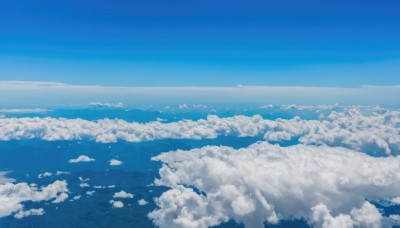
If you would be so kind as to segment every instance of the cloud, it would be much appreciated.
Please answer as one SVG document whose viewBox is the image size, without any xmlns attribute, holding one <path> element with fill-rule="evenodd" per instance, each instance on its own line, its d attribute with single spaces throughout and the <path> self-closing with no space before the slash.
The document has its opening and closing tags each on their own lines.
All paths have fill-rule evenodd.
<svg viewBox="0 0 400 228">
<path fill-rule="evenodd" d="M 71 173 L 69 172 L 61 171 L 57 171 L 56 174 L 57 176 L 62 175 L 66 175 Z"/>
<path fill-rule="evenodd" d="M 188 109 L 189 108 L 187 104 L 180 104 L 182 105 L 178 105 L 178 109 Z"/>
<path fill-rule="evenodd" d="M 0 113 L 9 114 L 20 114 L 35 113 L 39 113 L 41 114 L 46 113 L 51 111 L 52 110 L 37 108 L 33 108 L 35 109 L 0 109 Z"/>
<path fill-rule="evenodd" d="M 298 117 L 291 119 L 283 119 L 269 120 L 257 115 L 250 117 L 240 115 L 226 118 L 210 115 L 206 118 L 195 121 L 189 120 L 183 120 L 169 123 L 153 122 L 145 123 L 129 122 L 118 119 L 103 119 L 95 121 L 90 121 L 81 119 L 47 118 L 8 118 L 0 119 L 0 140 L 39 139 L 50 141 L 65 140 L 78 140 L 87 139 L 102 143 L 113 143 L 119 140 L 131 142 L 139 142 L 163 139 L 193 139 L 216 138 L 223 135 L 241 137 L 260 137 L 264 135 L 264 139 L 268 141 L 278 141 L 298 138 L 301 143 L 308 144 L 339 146 L 365 152 L 383 154 L 400 153 L 400 112 L 395 110 L 364 110 L 359 107 L 349 107 L 339 112 L 334 110 L 326 119 L 316 120 L 304 120 Z"/>
<path fill-rule="evenodd" d="M 320 110 L 318 111 L 325 110 L 333 110 L 339 108 L 339 106 L 337 103 L 334 105 L 298 105 L 294 104 L 288 105 L 282 105 L 281 104 L 280 109 L 284 110 L 288 110 L 292 109 L 297 110 Z M 265 107 L 272 108 L 272 106 L 263 106 Z"/>
<path fill-rule="evenodd" d="M 149 203 L 145 200 L 143 199 L 139 199 L 141 200 L 138 200 L 138 205 L 143 206 L 148 204 Z"/>
<path fill-rule="evenodd" d="M 49 177 L 53 175 L 53 174 L 49 172 L 44 172 L 46 173 L 39 174 L 38 177 L 40 179 L 44 177 Z"/>
<path fill-rule="evenodd" d="M 95 186 L 92 188 L 99 189 L 114 188 L 115 188 L 115 185 L 103 186 L 95 185 L 97 186 Z"/>
<path fill-rule="evenodd" d="M 23 203 L 29 201 L 36 202 L 53 200 L 53 203 L 57 203 L 61 202 L 69 196 L 65 193 L 68 192 L 67 185 L 66 181 L 55 181 L 54 183 L 38 188 L 35 184 L 29 185 L 26 183 L 19 183 L 15 184 L 11 183 L 1 184 L 0 187 L 0 218 L 10 215 L 16 212 L 21 211 L 15 217 L 23 217 L 29 215 L 39 215 L 40 209 L 36 210 L 32 210 L 24 211 L 23 208 L 24 208 Z"/>
<path fill-rule="evenodd" d="M 362 227 L 378 228 L 382 227 L 382 216 L 377 208 L 369 202 L 365 202 L 360 209 L 356 208 L 352 209 L 349 215 L 341 214 L 333 217 L 325 204 L 319 204 L 312 208 L 312 216 L 311 221 L 315 227 L 331 228 L 335 228 L 339 227 L 343 228 Z"/>
<path fill-rule="evenodd" d="M 81 195 L 77 195 L 73 197 L 70 201 L 75 201 L 80 199 L 81 197 Z"/>
<path fill-rule="evenodd" d="M 294 137 L 299 137 L 300 142 L 306 144 L 311 144 L 335 146 L 339 146 L 353 149 L 359 151 L 364 151 L 370 153 L 374 153 L 382 151 L 387 154 L 394 152 L 397 154 L 400 152 L 400 111 L 380 111 L 369 113 L 364 113 L 362 109 L 356 107 L 348 108 L 341 112 L 334 111 L 325 120 L 303 120 L 297 117 L 289 120 L 278 119 L 268 126 L 268 130 L 263 138 L 268 141 L 290 140 Z"/>
<path fill-rule="evenodd" d="M 138 142 L 169 138 L 188 139 L 217 138 L 220 135 L 232 135 L 241 137 L 250 136 L 256 136 L 265 131 L 268 121 L 264 120 L 259 116 L 248 117 L 242 116 L 237 116 L 226 118 L 221 118 L 211 115 L 204 119 L 196 121 L 189 120 L 185 120 L 169 123 L 152 122 L 146 123 L 127 122 L 123 120 L 115 119 L 103 119 L 95 121 L 91 121 L 79 119 L 49 118 L 10 118 L 0 119 L 0 140 L 8 140 L 29 139 L 38 138 L 49 141 L 92 139 L 98 142 L 105 143 L 115 142 L 121 140 L 132 142 Z"/>
<path fill-rule="evenodd" d="M 390 202 L 395 205 L 400 205 L 400 197 L 396 197 L 392 199 L 391 198 Z M 399 194 L 400 196 L 400 193 Z"/>
<path fill-rule="evenodd" d="M 0 171 L 0 184 L 2 184 L 14 182 L 16 181 L 15 179 L 6 177 L 5 174 L 6 176 L 9 172 L 4 171 Z"/>
<path fill-rule="evenodd" d="M 193 108 L 198 109 L 204 109 L 208 108 L 208 106 L 203 104 L 195 104 L 194 103 Z"/>
<path fill-rule="evenodd" d="M 86 191 L 86 194 L 90 196 L 94 196 L 92 195 L 96 192 L 93 190 L 91 191 Z"/>
<path fill-rule="evenodd" d="M 114 198 L 133 198 L 134 196 L 133 194 L 125 192 L 126 191 L 121 190 L 120 192 L 116 192 L 113 197 Z"/>
<path fill-rule="evenodd" d="M 56 82 L 52 82 L 34 81 L 0 81 L 0 84 L 6 86 L 29 86 L 48 87 L 55 87 L 68 86 L 72 86 L 69 84 Z"/>
<path fill-rule="evenodd" d="M 164 163 L 159 172 L 160 177 L 154 184 L 171 188 L 156 199 L 157 208 L 148 215 L 158 227 L 207 227 L 217 225 L 232 219 L 249 227 L 263 227 L 263 222 L 275 224 L 282 220 L 295 218 L 304 219 L 316 227 L 323 227 L 327 224 L 350 224 L 369 227 L 373 227 L 382 222 L 376 208 L 365 200 L 393 199 L 400 191 L 400 156 L 394 156 L 379 158 L 344 148 L 333 148 L 325 146 L 297 145 L 288 147 L 281 147 L 264 141 L 238 150 L 228 147 L 209 146 L 197 149 L 164 153 L 152 159 Z"/>
<path fill-rule="evenodd" d="M 96 160 L 85 155 L 81 155 L 77 158 L 75 159 L 71 159 L 70 158 L 69 163 L 73 163 L 86 162 L 92 162 Z"/>
<path fill-rule="evenodd" d="M 108 201 L 113 205 L 114 208 L 123 208 L 124 206 L 124 205 L 121 201 L 117 201 L 112 200 Z"/>
<path fill-rule="evenodd" d="M 25 211 L 21 209 L 21 210 L 14 214 L 14 217 L 17 219 L 21 219 L 25 217 L 35 215 L 37 216 L 45 214 L 44 213 L 44 209 L 42 208 L 38 208 L 40 209 L 32 209 Z"/>
<path fill-rule="evenodd" d="M 81 182 L 79 186 L 82 188 L 90 187 L 90 185 L 86 182 L 90 180 L 89 178 L 83 179 L 85 178 L 79 177 L 79 179 Z"/>
<path fill-rule="evenodd" d="M 109 162 L 111 167 L 112 166 L 119 166 L 123 164 L 123 162 L 119 160 L 115 159 L 111 159 Z"/>
<path fill-rule="evenodd" d="M 64 200 L 68 198 L 68 194 L 67 194 L 63 192 L 64 193 L 59 194 L 56 198 L 56 199 L 51 202 L 53 203 L 60 203 L 64 201 Z"/>
<path fill-rule="evenodd" d="M 123 103 L 120 102 L 116 103 L 107 103 L 95 102 L 91 102 L 87 104 L 88 106 L 97 107 L 114 108 L 122 108 L 124 107 Z"/>
<path fill-rule="evenodd" d="M 88 178 L 78 177 L 78 179 L 82 182 L 86 182 L 90 180 L 90 178 Z"/>
<path fill-rule="evenodd" d="M 396 226 L 400 225 L 400 215 L 398 214 L 392 214 L 394 215 L 390 215 L 389 217 L 391 220 L 393 224 L 394 225 L 398 225 Z"/>
<path fill-rule="evenodd" d="M 78 185 L 82 188 L 89 187 L 91 186 L 87 183 L 80 183 L 80 185 Z"/>
</svg>

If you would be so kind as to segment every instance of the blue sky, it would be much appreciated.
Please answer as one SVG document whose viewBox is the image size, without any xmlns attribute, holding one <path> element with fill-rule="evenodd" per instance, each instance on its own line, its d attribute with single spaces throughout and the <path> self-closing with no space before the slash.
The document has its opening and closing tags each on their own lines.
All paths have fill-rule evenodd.
<svg viewBox="0 0 400 228">
<path fill-rule="evenodd" d="M 0 80 L 54 81 L 75 84 L 113 86 L 231 86 L 236 84 L 273 86 L 277 85 L 355 87 L 362 85 L 400 85 L 400 2 L 395 0 L 361 1 L 348 0 L 344 1 L 300 1 L 294 0 L 272 1 L 215 1 L 159 0 L 139 1 L 117 0 L 109 1 L 99 0 L 77 1 L 28 0 L 24 1 L 0 0 Z"/>
</svg>

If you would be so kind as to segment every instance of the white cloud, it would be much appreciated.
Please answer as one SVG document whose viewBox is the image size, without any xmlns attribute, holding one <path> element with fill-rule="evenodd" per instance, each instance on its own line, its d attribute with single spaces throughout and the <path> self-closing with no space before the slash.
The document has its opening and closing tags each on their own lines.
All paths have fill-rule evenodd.
<svg viewBox="0 0 400 228">
<path fill-rule="evenodd" d="M 78 196 L 74 196 L 70 201 L 75 201 L 80 199 L 81 197 L 81 195 L 76 195 Z"/>
<path fill-rule="evenodd" d="M 138 205 L 143 206 L 148 204 L 149 203 L 145 200 L 143 199 L 139 199 L 141 200 L 138 200 Z"/>
<path fill-rule="evenodd" d="M 46 186 L 39 188 L 34 185 L 29 185 L 26 183 L 19 183 L 15 184 L 11 183 L 1 184 L 0 187 L 0 218 L 6 216 L 13 214 L 15 212 L 23 210 L 23 202 L 30 201 L 34 202 L 54 200 L 54 203 L 62 202 L 68 195 L 65 193 L 68 192 L 67 185 L 66 181 L 55 181 L 55 182 Z M 19 215 L 15 215 L 18 217 L 38 212 L 39 211 L 22 211 Z"/>
<path fill-rule="evenodd" d="M 111 159 L 109 162 L 111 167 L 112 166 L 119 166 L 123 164 L 123 162 L 119 160 L 115 159 Z"/>
<path fill-rule="evenodd" d="M 382 216 L 377 208 L 369 202 L 365 202 L 360 209 L 356 208 L 351 210 L 350 214 L 340 214 L 334 217 L 330 213 L 326 205 L 322 204 L 319 204 L 312 208 L 312 215 L 311 220 L 312 224 L 316 227 L 331 228 L 335 228 L 339 227 L 342 228 L 363 227 L 378 228 L 382 227 Z"/>
<path fill-rule="evenodd" d="M 90 178 L 88 178 L 78 177 L 78 179 L 82 182 L 86 182 L 90 180 Z"/>
<path fill-rule="evenodd" d="M 25 217 L 34 215 L 39 216 L 44 214 L 44 209 L 42 208 L 38 208 L 40 209 L 32 209 L 25 211 L 21 209 L 21 210 L 14 214 L 14 217 L 17 219 L 21 219 Z"/>
<path fill-rule="evenodd" d="M 391 203 L 396 205 L 400 205 L 400 197 L 396 197 L 390 200 Z"/>
<path fill-rule="evenodd" d="M 92 195 L 96 192 L 94 190 L 92 191 L 86 191 L 86 194 L 90 196 L 94 196 Z"/>
<path fill-rule="evenodd" d="M 182 105 L 178 105 L 178 109 L 188 109 L 189 108 L 187 104 L 180 104 Z"/>
<path fill-rule="evenodd" d="M 77 158 L 75 159 L 71 159 L 70 158 L 69 163 L 73 163 L 86 162 L 92 162 L 96 160 L 85 155 L 81 155 Z"/>
<path fill-rule="evenodd" d="M 41 114 L 49 112 L 52 110 L 37 108 L 33 108 L 35 109 L 0 109 L 0 113 L 11 114 L 20 114 L 37 113 Z"/>
<path fill-rule="evenodd" d="M 298 105 L 294 104 L 286 105 L 282 105 L 281 104 L 280 109 L 284 110 L 288 110 L 292 109 L 297 110 L 313 110 L 317 111 L 326 110 L 332 110 L 337 109 L 340 107 L 337 102 L 336 104 L 332 105 Z M 271 106 L 270 108 L 272 108 Z"/>
<path fill-rule="evenodd" d="M 60 203 L 64 201 L 64 200 L 68 198 L 68 194 L 67 194 L 63 192 L 64 193 L 59 194 L 56 198 L 56 199 L 51 202 L 53 203 Z"/>
<path fill-rule="evenodd" d="M 92 188 L 99 189 L 114 188 L 115 188 L 115 185 L 103 186 L 97 185 Z"/>
<path fill-rule="evenodd" d="M 44 177 L 49 177 L 53 175 L 53 174 L 49 172 L 44 172 L 46 173 L 39 174 L 38 177 L 40 179 Z"/>
<path fill-rule="evenodd" d="M 391 219 L 391 220 L 393 224 L 400 225 L 400 215 L 398 214 L 393 214 L 388 217 Z"/>
<path fill-rule="evenodd" d="M 267 105 L 264 105 L 259 108 L 266 109 L 271 109 L 275 107 L 271 104 Z"/>
<path fill-rule="evenodd" d="M 381 110 L 377 111 L 365 110 L 358 107 L 350 107 L 341 112 L 332 112 L 326 119 L 316 120 L 304 120 L 298 117 L 291 119 L 283 119 L 269 120 L 257 115 L 251 117 L 239 116 L 220 118 L 214 115 L 210 115 L 206 118 L 195 121 L 189 120 L 184 120 L 168 123 L 153 122 L 145 123 L 128 122 L 117 119 L 105 119 L 94 121 L 89 121 L 80 119 L 30 118 L 10 118 L 0 119 L 0 140 L 13 140 L 38 138 L 49 141 L 90 139 L 102 143 L 111 143 L 120 140 L 131 142 L 139 142 L 169 138 L 178 139 L 193 139 L 216 138 L 222 135 L 242 137 L 264 136 L 265 140 L 270 141 L 289 140 L 298 137 L 301 143 L 308 144 L 339 146 L 370 153 L 378 152 L 380 154 L 400 154 L 400 112 L 393 110 Z"/>
<path fill-rule="evenodd" d="M 50 87 L 67 86 L 72 86 L 69 84 L 56 82 L 52 82 L 34 81 L 0 81 L 0 84 L 6 86 L 14 86 L 12 85 L 19 86 L 33 86 L 46 87 Z"/>
<path fill-rule="evenodd" d="M 117 201 L 112 200 L 108 201 L 113 205 L 114 208 L 123 208 L 124 206 L 124 205 L 121 201 Z"/>
<path fill-rule="evenodd" d="M 6 174 L 7 176 L 8 172 L 4 171 L 0 171 L 0 184 L 10 183 L 11 182 L 15 182 L 16 180 L 12 178 L 5 177 Z"/>
<path fill-rule="evenodd" d="M 91 186 L 87 183 L 80 183 L 80 187 L 82 188 L 89 187 Z"/>
<path fill-rule="evenodd" d="M 204 109 L 208 108 L 208 106 L 203 104 L 195 104 L 194 103 L 193 108 L 198 109 Z"/>
<path fill-rule="evenodd" d="M 342 112 L 333 112 L 324 120 L 302 120 L 297 117 L 290 120 L 277 119 L 274 123 L 269 124 L 268 130 L 264 137 L 267 141 L 288 140 L 294 137 L 299 137 L 300 142 L 306 144 L 311 144 L 335 146 L 339 146 L 353 149 L 359 151 L 363 151 L 371 153 L 378 152 L 389 154 L 393 152 L 397 154 L 400 152 L 400 111 L 373 112 L 369 114 L 364 113 L 360 108 L 354 107 L 352 108 L 347 108 Z"/>
<path fill-rule="evenodd" d="M 96 107 L 114 108 L 122 108 L 124 107 L 123 103 L 120 102 L 116 103 L 107 103 L 95 102 L 91 102 L 86 105 Z"/>
<path fill-rule="evenodd" d="M 134 196 L 133 194 L 125 192 L 126 191 L 121 190 L 120 192 L 116 192 L 113 197 L 114 198 L 133 198 Z"/>
<path fill-rule="evenodd" d="M 69 172 L 61 171 L 57 171 L 56 174 L 57 176 L 62 175 L 66 175 L 71 173 Z"/>
<path fill-rule="evenodd" d="M 152 122 L 143 124 L 134 122 L 130 123 L 123 120 L 115 119 L 104 119 L 96 121 L 89 121 L 80 119 L 30 118 L 10 118 L 0 119 L 0 140 L 13 140 L 38 138 L 49 141 L 66 140 L 94 139 L 98 142 L 105 143 L 115 142 L 118 140 L 123 140 L 131 142 L 139 142 L 160 139 L 171 138 L 192 139 L 215 138 L 221 135 L 235 135 L 241 137 L 258 135 L 264 131 L 267 123 L 259 116 L 250 117 L 238 116 L 227 118 L 221 118 L 211 115 L 205 120 L 194 121 L 190 120 L 185 120 L 169 123 Z"/>
<path fill-rule="evenodd" d="M 400 156 L 394 156 L 382 158 L 373 157 L 366 154 L 342 148 L 333 148 L 325 146 L 315 146 L 299 145 L 288 147 L 282 147 L 263 142 L 238 150 L 227 147 L 208 146 L 200 149 L 164 153 L 152 159 L 164 162 L 160 172 L 160 178 L 154 183 L 172 188 L 164 193 L 155 201 L 159 208 L 148 214 L 157 226 L 164 227 L 205 227 L 217 225 L 232 219 L 238 222 L 244 223 L 247 227 L 262 227 L 263 222 L 276 223 L 280 220 L 295 218 L 302 218 L 318 227 L 324 224 L 350 224 L 371 227 L 377 226 L 381 221 L 381 217 L 374 206 L 364 200 L 390 199 L 396 197 L 400 191 Z"/>
</svg>

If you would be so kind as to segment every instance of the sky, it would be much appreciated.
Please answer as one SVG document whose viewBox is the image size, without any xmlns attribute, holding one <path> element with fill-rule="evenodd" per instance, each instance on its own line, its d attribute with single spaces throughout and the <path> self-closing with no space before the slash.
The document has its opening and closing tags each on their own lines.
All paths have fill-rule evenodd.
<svg viewBox="0 0 400 228">
<path fill-rule="evenodd" d="M 400 2 L 395 0 L 364 1 L 350 0 L 299 1 L 295 0 L 269 1 L 185 0 L 157 0 L 139 1 L 117 0 L 110 1 L 100 0 L 78 1 L 28 0 L 24 1 L 0 0 L 0 81 L 37 81 L 56 82 L 80 85 L 121 86 L 233 86 L 238 85 L 277 86 L 348 87 L 359 87 L 365 85 L 392 86 L 400 84 Z"/>
</svg>

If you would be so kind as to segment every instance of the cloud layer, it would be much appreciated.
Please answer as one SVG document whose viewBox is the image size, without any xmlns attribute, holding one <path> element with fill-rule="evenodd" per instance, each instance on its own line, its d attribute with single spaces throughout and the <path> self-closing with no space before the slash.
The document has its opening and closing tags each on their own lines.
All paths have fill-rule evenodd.
<svg viewBox="0 0 400 228">
<path fill-rule="evenodd" d="M 164 153 L 152 159 L 163 162 L 159 179 L 154 182 L 158 185 L 166 186 L 172 188 L 164 193 L 155 201 L 159 208 L 148 215 L 159 227 L 205 227 L 217 225 L 232 219 L 249 227 L 263 227 L 263 221 L 274 224 L 283 219 L 303 218 L 316 227 L 349 227 L 357 226 L 376 227 L 384 226 L 387 218 L 383 218 L 375 207 L 366 200 L 383 199 L 392 199 L 400 194 L 400 156 L 379 158 L 347 149 L 322 146 L 296 145 L 289 147 L 282 147 L 265 142 L 261 142 L 239 150 L 228 147 L 209 146 L 194 150 Z"/>
<path fill-rule="evenodd" d="M 313 144 L 320 145 L 339 146 L 372 153 L 382 151 L 388 154 L 395 152 L 397 155 L 400 151 L 400 111 L 378 111 L 367 113 L 363 112 L 360 108 L 348 108 L 341 112 L 332 112 L 326 119 L 320 120 L 303 120 L 297 117 L 290 120 L 279 119 L 269 124 L 268 131 L 264 136 L 265 140 L 270 141 L 289 140 L 294 137 L 299 137 L 299 141 L 304 144 Z"/>
<path fill-rule="evenodd" d="M 121 140 L 132 142 L 138 142 L 162 139 L 192 139 L 215 138 L 222 135 L 242 137 L 264 136 L 266 141 L 278 141 L 299 138 L 300 143 L 309 144 L 339 146 L 370 153 L 389 154 L 393 152 L 397 155 L 400 151 L 400 112 L 391 110 L 366 111 L 356 107 L 352 107 L 340 112 L 332 112 L 326 119 L 316 120 L 302 120 L 299 116 L 289 120 L 285 119 L 268 120 L 256 115 L 251 117 L 243 116 L 237 116 L 226 118 L 220 118 L 214 115 L 210 115 L 206 118 L 197 121 L 185 120 L 169 123 L 154 122 L 144 123 L 128 122 L 118 119 L 103 119 L 95 121 L 91 121 L 80 119 L 48 118 L 6 118 L 0 119 L 0 140 L 13 140 L 37 138 L 50 141 L 63 140 L 76 140 L 87 139 L 102 143 L 112 143 Z"/>
</svg>

